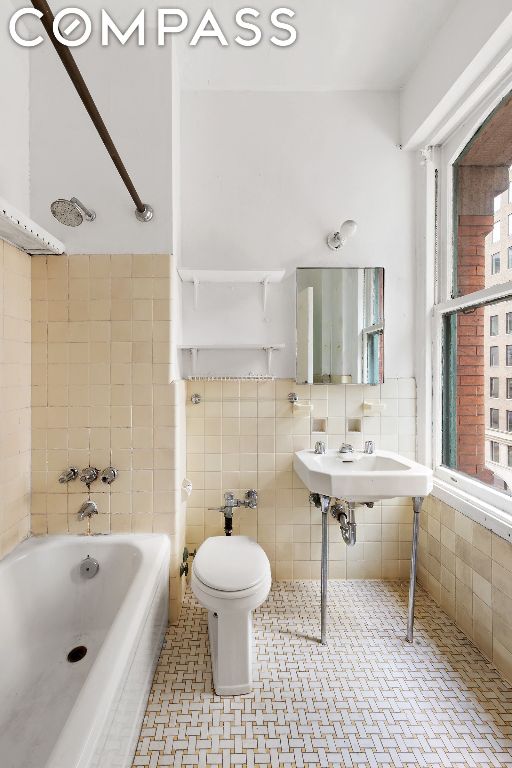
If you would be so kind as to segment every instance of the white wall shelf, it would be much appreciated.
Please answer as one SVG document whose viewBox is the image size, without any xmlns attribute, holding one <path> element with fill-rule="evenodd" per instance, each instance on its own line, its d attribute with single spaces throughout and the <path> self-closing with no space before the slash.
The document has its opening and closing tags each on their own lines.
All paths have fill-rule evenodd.
<svg viewBox="0 0 512 768">
<path fill-rule="evenodd" d="M 274 352 L 285 349 L 285 344 L 209 344 L 199 345 L 190 344 L 186 345 L 180 345 L 180 349 L 184 351 L 189 351 L 191 355 L 192 372 L 192 376 L 196 375 L 198 353 L 202 351 L 229 351 L 233 350 L 244 351 L 262 351 L 266 353 L 267 357 L 267 375 L 271 377 L 272 357 Z"/>
<path fill-rule="evenodd" d="M 253 284 L 261 286 L 263 311 L 265 314 L 267 303 L 268 289 L 268 285 L 279 283 L 284 279 L 286 273 L 285 270 L 213 270 L 191 269 L 179 269 L 178 272 L 182 281 L 186 283 L 192 283 L 194 286 L 194 305 L 197 310 L 199 299 L 199 286 L 202 284 L 220 284 L 224 285 L 249 284 Z"/>
</svg>

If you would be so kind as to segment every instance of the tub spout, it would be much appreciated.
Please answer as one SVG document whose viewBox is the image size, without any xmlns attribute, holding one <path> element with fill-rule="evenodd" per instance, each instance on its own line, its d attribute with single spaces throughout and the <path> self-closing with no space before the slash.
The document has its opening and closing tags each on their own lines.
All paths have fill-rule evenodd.
<svg viewBox="0 0 512 768">
<path fill-rule="evenodd" d="M 92 518 L 93 515 L 98 514 L 98 508 L 95 502 L 89 500 L 82 505 L 79 510 L 78 515 L 78 520 L 82 521 L 86 518 Z"/>
</svg>

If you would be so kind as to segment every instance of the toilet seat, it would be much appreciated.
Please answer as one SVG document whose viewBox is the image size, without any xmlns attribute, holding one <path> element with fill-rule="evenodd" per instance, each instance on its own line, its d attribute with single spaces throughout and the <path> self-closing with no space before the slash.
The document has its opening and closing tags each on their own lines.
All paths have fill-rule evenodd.
<svg viewBox="0 0 512 768">
<path fill-rule="evenodd" d="M 245 596 L 270 578 L 270 568 L 268 559 L 263 549 L 255 542 L 245 535 L 234 537 L 212 537 L 206 540 L 200 548 L 194 560 L 193 571 L 196 578 L 208 592 L 224 593 L 227 598 L 235 593 L 240 593 Z"/>
</svg>

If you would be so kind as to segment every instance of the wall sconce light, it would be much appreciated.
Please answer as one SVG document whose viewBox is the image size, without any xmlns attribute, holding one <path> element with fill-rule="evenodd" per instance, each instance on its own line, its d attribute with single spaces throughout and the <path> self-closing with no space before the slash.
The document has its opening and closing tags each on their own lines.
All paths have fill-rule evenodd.
<svg viewBox="0 0 512 768">
<path fill-rule="evenodd" d="M 330 234 L 327 239 L 328 246 L 333 250 L 337 250 L 345 246 L 347 240 L 355 234 L 357 230 L 357 223 L 353 220 L 346 220 L 340 227 L 339 231 Z"/>
</svg>

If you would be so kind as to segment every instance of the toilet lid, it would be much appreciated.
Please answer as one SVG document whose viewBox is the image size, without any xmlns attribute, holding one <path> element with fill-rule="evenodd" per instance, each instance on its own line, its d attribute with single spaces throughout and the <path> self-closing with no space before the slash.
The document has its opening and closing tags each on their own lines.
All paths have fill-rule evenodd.
<svg viewBox="0 0 512 768">
<path fill-rule="evenodd" d="M 270 565 L 266 554 L 259 544 L 245 536 L 236 536 L 232 537 L 210 537 L 200 547 L 194 559 L 193 567 L 196 577 L 205 585 L 213 589 L 226 592 L 242 591 L 253 587 L 263 580 L 270 572 Z"/>
</svg>

